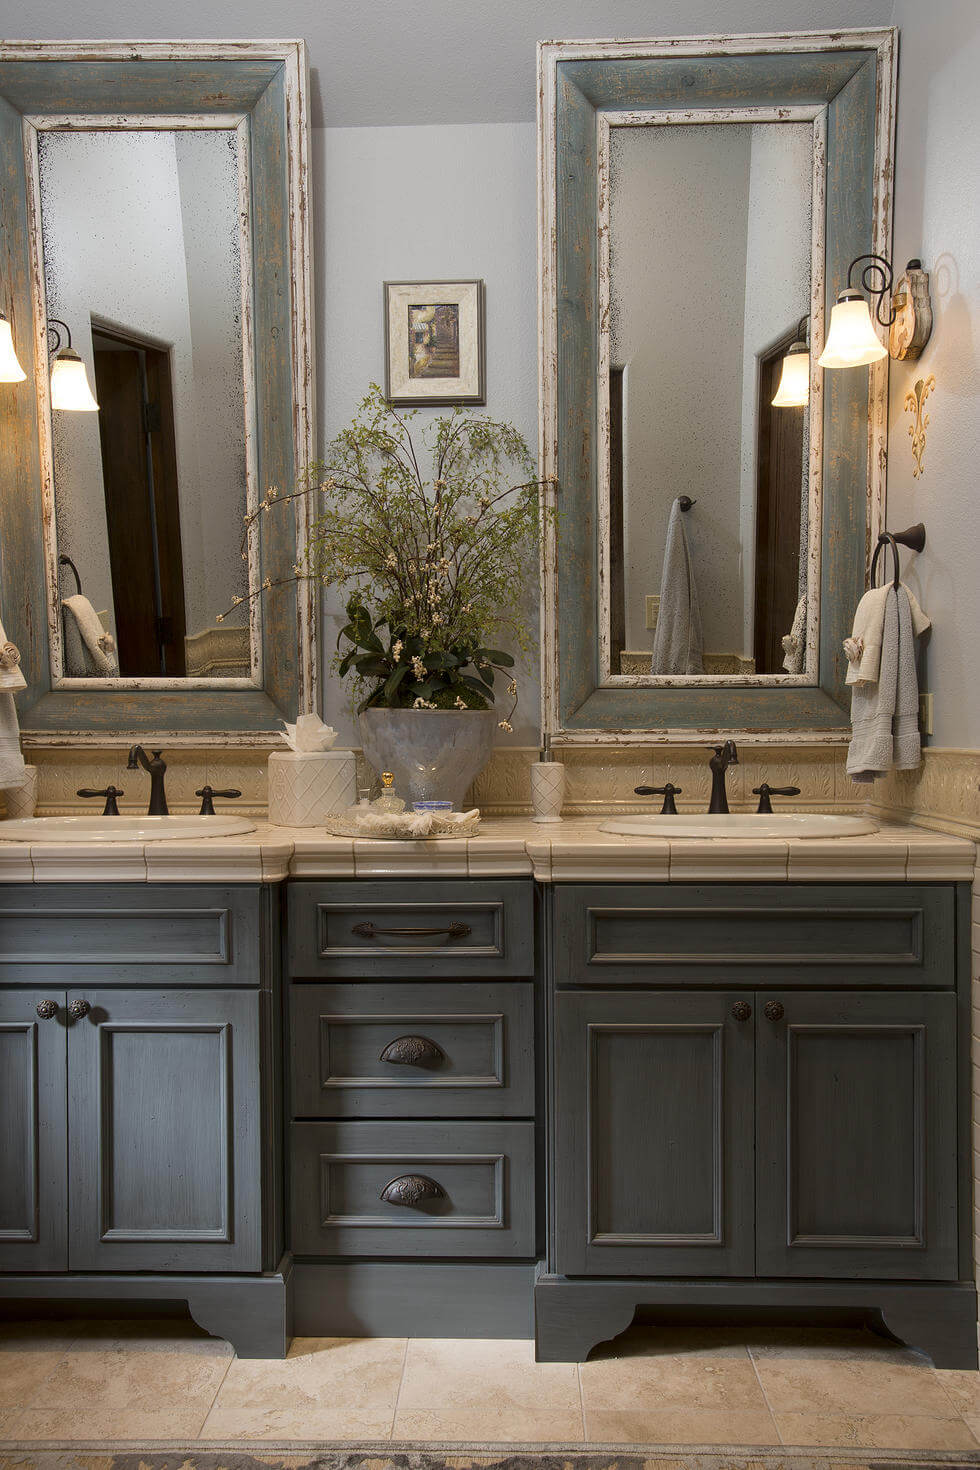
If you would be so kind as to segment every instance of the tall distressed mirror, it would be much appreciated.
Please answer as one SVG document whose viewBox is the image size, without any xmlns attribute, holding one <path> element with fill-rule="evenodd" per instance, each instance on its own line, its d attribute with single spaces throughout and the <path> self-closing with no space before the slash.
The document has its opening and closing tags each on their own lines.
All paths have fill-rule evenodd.
<svg viewBox="0 0 980 1470">
<path fill-rule="evenodd" d="M 884 484 L 886 368 L 824 374 L 817 365 L 826 319 L 853 256 L 872 249 L 888 253 L 895 50 L 892 31 L 652 42 L 543 43 L 540 49 L 542 472 L 555 481 L 558 516 L 544 549 L 544 723 L 556 739 L 703 738 L 711 730 L 821 737 L 845 726 L 841 631 L 864 587 L 868 539 L 878 528 Z M 807 363 L 793 395 L 780 386 L 785 358 Z"/>
<path fill-rule="evenodd" d="M 316 702 L 316 623 L 313 589 L 290 576 L 309 513 L 303 501 L 284 504 L 244 529 L 270 484 L 288 490 L 313 456 L 305 49 L 300 41 L 267 43 L 152 43 L 136 46 L 11 43 L 0 47 L 0 144 L 13 186 L 4 193 L 1 227 L 12 267 L 0 285 L 24 366 L 33 355 L 33 390 L 6 391 L 1 407 L 15 431 L 4 452 L 13 470 L 0 510 L 6 627 L 21 647 L 28 679 L 20 719 L 27 738 L 94 731 L 219 732 L 235 740 L 270 730 Z"/>
</svg>

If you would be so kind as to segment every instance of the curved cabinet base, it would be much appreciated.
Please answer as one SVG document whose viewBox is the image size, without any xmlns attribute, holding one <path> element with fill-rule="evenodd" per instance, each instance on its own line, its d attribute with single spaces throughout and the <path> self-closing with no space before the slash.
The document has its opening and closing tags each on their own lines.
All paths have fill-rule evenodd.
<svg viewBox="0 0 980 1470">
<path fill-rule="evenodd" d="M 733 1311 L 763 1307 L 793 1308 L 817 1307 L 866 1310 L 894 1336 L 928 1354 L 937 1368 L 978 1369 L 977 1292 L 973 1282 L 900 1285 L 890 1282 L 759 1281 L 689 1280 L 582 1280 L 542 1274 L 537 1277 L 534 1293 L 536 1353 L 537 1361 L 583 1361 L 593 1347 L 618 1335 L 630 1325 L 637 1308 L 646 1306 L 731 1307 Z"/>
<path fill-rule="evenodd" d="M 285 1256 L 277 1271 L 249 1276 L 216 1275 L 120 1275 L 110 1274 L 6 1275 L 0 1278 L 0 1300 L 55 1301 L 113 1300 L 149 1304 L 155 1301 L 186 1301 L 192 1319 L 207 1332 L 230 1342 L 240 1358 L 285 1358 L 293 1332 L 292 1319 L 293 1290 L 291 1257 Z"/>
</svg>

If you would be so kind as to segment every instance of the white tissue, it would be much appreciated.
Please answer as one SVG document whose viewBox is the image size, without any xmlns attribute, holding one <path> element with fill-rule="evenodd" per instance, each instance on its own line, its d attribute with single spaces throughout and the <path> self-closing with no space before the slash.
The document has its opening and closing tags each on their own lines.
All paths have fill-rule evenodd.
<svg viewBox="0 0 980 1470">
<path fill-rule="evenodd" d="M 309 753 L 330 750 L 338 738 L 337 731 L 327 725 L 315 714 L 309 713 L 299 716 L 295 724 L 282 721 L 287 743 L 294 752 L 301 753 Z"/>
</svg>

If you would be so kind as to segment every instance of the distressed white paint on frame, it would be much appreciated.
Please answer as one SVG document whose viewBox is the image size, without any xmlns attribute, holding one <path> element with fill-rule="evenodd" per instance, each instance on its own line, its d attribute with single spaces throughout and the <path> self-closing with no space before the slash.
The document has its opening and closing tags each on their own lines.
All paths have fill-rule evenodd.
<svg viewBox="0 0 980 1470">
<path fill-rule="evenodd" d="M 812 125 L 811 259 L 810 282 L 811 314 L 819 301 L 819 337 L 810 339 L 822 341 L 824 269 L 826 108 L 822 105 L 689 109 L 628 110 L 596 114 L 597 145 L 598 373 L 597 477 L 599 682 L 601 688 L 694 687 L 816 687 L 819 628 L 819 565 L 821 532 L 822 394 L 811 389 L 810 418 L 810 452 L 807 480 L 809 514 L 807 562 L 807 622 L 804 672 L 800 674 L 692 675 L 624 675 L 613 672 L 611 631 L 610 458 L 611 429 L 609 413 L 610 329 L 610 136 L 612 128 L 757 123 L 807 122 Z M 810 352 L 811 379 L 822 376 L 813 370 L 817 353 Z"/>
<path fill-rule="evenodd" d="M 252 326 L 252 272 L 248 118 L 240 114 L 106 114 L 27 115 L 22 119 L 28 189 L 30 267 L 34 310 L 34 355 L 40 450 L 49 651 L 53 689 L 133 690 L 244 689 L 262 687 L 260 582 L 257 532 L 250 529 L 248 547 L 250 675 L 246 677 L 71 677 L 65 675 L 58 555 L 56 500 L 49 377 L 50 361 L 40 191 L 39 134 L 55 132 L 223 131 L 235 133 L 240 294 L 242 325 L 244 424 L 246 459 L 245 509 L 252 516 L 258 509 L 253 331 Z"/>
<path fill-rule="evenodd" d="M 558 326 L 556 204 L 557 197 L 556 102 L 558 65 L 562 61 L 644 58 L 677 55 L 743 54 L 863 50 L 876 52 L 878 85 L 877 126 L 873 186 L 876 210 L 873 228 L 874 249 L 890 257 L 896 115 L 897 49 L 893 30 L 853 28 L 827 32 L 791 32 L 636 39 L 548 40 L 538 42 L 537 74 L 539 325 L 539 472 L 546 481 L 545 504 L 556 505 L 558 425 L 557 362 Z M 717 727 L 564 730 L 560 714 L 557 533 L 553 519 L 543 527 L 540 557 L 541 617 L 541 719 L 543 736 L 553 745 L 705 744 L 720 734 Z M 888 362 L 872 365 L 869 392 L 867 578 L 871 551 L 883 524 L 887 461 L 887 392 L 877 392 Z M 847 732 L 805 728 L 776 731 L 748 728 L 724 731 L 744 744 L 839 744 L 847 742 Z M 821 324 L 819 339 L 811 333 L 811 395 L 818 375 L 814 362 L 823 343 L 824 307 L 822 299 L 813 303 Z M 819 587 L 820 571 L 819 558 L 810 561 L 808 588 Z M 826 125 L 822 173 L 825 177 Z M 818 452 L 811 436 L 811 455 Z"/>
<path fill-rule="evenodd" d="M 273 60 L 283 64 L 288 164 L 286 211 L 289 231 L 289 275 L 291 286 L 291 351 L 294 463 L 299 474 L 315 461 L 315 362 L 313 344 L 313 272 L 310 203 L 311 144 L 308 105 L 310 78 L 307 46 L 304 40 L 258 39 L 223 41 L 173 41 L 107 40 L 103 41 L 7 40 L 0 42 L 0 61 L 194 61 Z M 319 709 L 318 586 L 304 579 L 296 584 L 296 666 L 298 673 L 298 708 L 303 712 Z M 156 731 L 156 738 L 175 744 L 217 744 L 267 745 L 269 732 L 185 731 L 180 729 Z M 293 501 L 297 547 L 304 547 L 314 516 L 306 496 Z M 92 732 L 81 730 L 33 737 L 32 742 L 41 745 L 89 741 Z M 183 690 L 197 687 L 197 680 L 154 680 L 152 688 Z M 28 211 L 38 207 L 29 192 Z M 236 687 L 227 679 L 219 686 L 224 689 Z M 146 740 L 145 730 L 133 735 Z M 171 124 L 181 116 L 171 115 Z"/>
</svg>

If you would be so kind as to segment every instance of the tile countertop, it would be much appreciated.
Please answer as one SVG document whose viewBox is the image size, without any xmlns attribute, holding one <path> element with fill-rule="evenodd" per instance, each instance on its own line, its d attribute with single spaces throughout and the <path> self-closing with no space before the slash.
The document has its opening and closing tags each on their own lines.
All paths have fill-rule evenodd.
<svg viewBox="0 0 980 1470">
<path fill-rule="evenodd" d="M 599 831 L 604 816 L 539 826 L 524 818 L 489 819 L 475 838 L 412 842 L 332 837 L 315 829 L 284 828 L 259 821 L 254 832 L 233 838 L 80 844 L 31 844 L 0 841 L 0 882 L 277 882 L 287 878 L 482 877 L 533 876 L 540 881 L 825 881 L 973 881 L 977 845 L 968 840 L 917 827 L 883 824 L 877 833 L 862 837 L 819 839 L 676 839 L 623 837 Z"/>
</svg>

